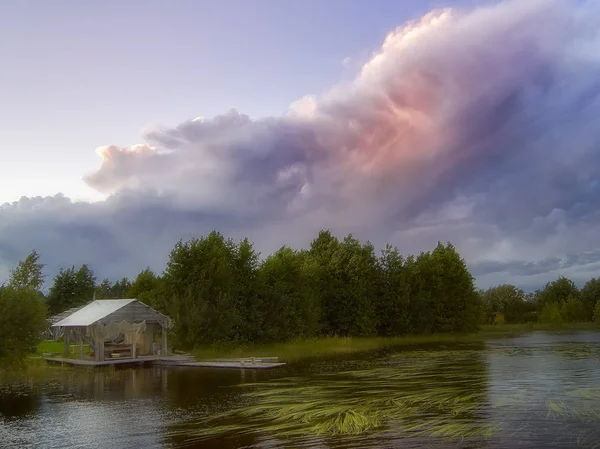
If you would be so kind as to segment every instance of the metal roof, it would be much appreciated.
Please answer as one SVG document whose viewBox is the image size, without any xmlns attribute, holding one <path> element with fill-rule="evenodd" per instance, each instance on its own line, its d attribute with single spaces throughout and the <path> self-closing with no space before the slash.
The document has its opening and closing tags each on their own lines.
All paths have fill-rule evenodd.
<svg viewBox="0 0 600 449">
<path fill-rule="evenodd" d="M 114 299 L 112 300 L 96 300 L 80 309 L 53 325 L 53 327 L 65 327 L 88 326 L 120 309 L 130 303 L 136 301 L 136 299 Z"/>
<path fill-rule="evenodd" d="M 52 325 L 62 320 L 71 315 L 78 310 L 82 309 L 86 305 L 82 305 L 80 306 L 71 308 L 67 310 L 53 316 L 47 319 L 47 321 L 50 321 Z"/>
</svg>

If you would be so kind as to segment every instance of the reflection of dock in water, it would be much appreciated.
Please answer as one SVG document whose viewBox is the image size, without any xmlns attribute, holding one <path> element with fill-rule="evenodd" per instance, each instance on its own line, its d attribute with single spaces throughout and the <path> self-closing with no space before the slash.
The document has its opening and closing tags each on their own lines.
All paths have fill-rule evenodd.
<svg viewBox="0 0 600 449">
<path fill-rule="evenodd" d="M 267 369 L 279 367 L 286 364 L 279 361 L 277 357 L 231 358 L 233 359 L 214 359 L 198 361 L 191 356 L 185 355 L 171 355 L 169 356 L 144 356 L 116 358 L 101 361 L 97 361 L 92 358 L 79 359 L 53 356 L 45 356 L 44 359 L 49 363 L 65 365 L 96 368 L 94 367 L 101 367 L 118 366 L 122 367 L 153 366 L 201 367 L 210 368 L 249 369 Z"/>
</svg>

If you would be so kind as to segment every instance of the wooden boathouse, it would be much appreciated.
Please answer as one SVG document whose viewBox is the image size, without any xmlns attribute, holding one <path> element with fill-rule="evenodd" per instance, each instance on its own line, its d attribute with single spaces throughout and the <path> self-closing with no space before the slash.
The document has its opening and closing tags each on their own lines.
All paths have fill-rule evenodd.
<svg viewBox="0 0 600 449">
<path fill-rule="evenodd" d="M 48 362 L 77 366 L 98 367 L 118 365 L 124 367 L 148 364 L 184 367 L 222 368 L 239 369 L 267 369 L 286 365 L 274 357 L 235 359 L 222 359 L 199 361 L 188 355 L 169 355 L 167 337 L 167 332 L 172 326 L 171 319 L 136 299 L 113 299 L 111 300 L 95 300 L 82 307 L 70 309 L 50 319 L 52 332 L 55 339 L 64 338 L 65 357 L 51 355 L 43 357 Z M 66 356 L 70 351 L 72 342 L 79 342 L 79 352 L 76 358 Z M 92 348 L 89 354 L 84 353 L 85 344 Z"/>
<path fill-rule="evenodd" d="M 167 331 L 172 327 L 172 322 L 169 318 L 136 299 L 111 299 L 109 300 L 95 300 L 84 306 L 73 311 L 51 325 L 57 330 L 56 335 L 63 335 L 65 347 L 65 353 L 69 351 L 71 342 L 79 342 L 79 360 L 102 365 L 106 362 L 126 360 L 133 361 L 139 358 L 145 359 L 160 358 L 168 355 Z M 91 349 L 90 355 L 84 355 L 84 343 L 89 345 Z M 160 334 L 160 343 L 156 340 Z"/>
</svg>

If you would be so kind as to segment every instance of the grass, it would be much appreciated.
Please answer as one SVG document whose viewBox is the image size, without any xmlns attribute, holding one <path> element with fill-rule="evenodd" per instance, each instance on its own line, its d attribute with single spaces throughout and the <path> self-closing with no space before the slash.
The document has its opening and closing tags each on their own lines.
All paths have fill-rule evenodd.
<svg viewBox="0 0 600 449">
<path fill-rule="evenodd" d="M 63 355 L 64 349 L 64 341 L 45 340 L 40 342 L 37 346 L 36 351 L 33 355 L 40 356 L 45 353 L 58 353 Z M 70 345 L 70 356 L 78 357 L 79 353 L 79 344 L 75 343 Z M 89 355 L 91 349 L 89 345 L 84 344 L 83 349 L 85 355 Z"/>
<path fill-rule="evenodd" d="M 64 349 L 64 344 L 62 341 L 46 340 L 39 343 L 38 342 L 36 354 L 51 353 L 63 353 Z"/>
<path fill-rule="evenodd" d="M 517 333 L 517 334 L 526 332 L 537 331 L 571 330 L 599 330 L 598 326 L 591 322 L 582 322 L 578 323 L 564 323 L 559 326 L 541 323 L 506 324 L 500 325 L 487 325 L 481 326 L 479 333 L 486 335 L 498 333 L 503 334 Z"/>
<path fill-rule="evenodd" d="M 63 355 L 64 345 L 62 341 L 46 340 L 38 343 L 34 352 L 24 359 L 10 362 L 4 360 L 0 361 L 0 386 L 3 386 L 28 383 L 34 380 L 46 380 L 49 376 L 58 375 L 71 368 L 54 365 L 49 365 L 46 361 L 41 358 L 42 354 L 47 353 L 58 353 Z M 70 350 L 70 356 L 78 356 L 79 344 L 72 344 Z M 84 354 L 89 353 L 89 345 L 84 345 Z"/>
<path fill-rule="evenodd" d="M 329 337 L 293 340 L 288 342 L 263 344 L 229 345 L 199 347 L 193 350 L 191 354 L 200 359 L 220 358 L 261 357 L 278 357 L 282 360 L 289 362 L 297 361 L 302 359 L 342 354 L 348 354 L 369 351 L 387 347 L 431 342 L 456 341 L 471 338 L 467 336 L 460 336 L 445 334 L 440 335 L 393 337 L 389 338 L 381 337 Z"/>
<path fill-rule="evenodd" d="M 551 326 L 535 323 L 521 324 L 489 325 L 483 326 L 478 332 L 470 334 L 453 334 L 411 335 L 395 337 L 326 337 L 310 339 L 302 339 L 279 343 L 204 346 L 195 348 L 192 353 L 197 359 L 260 357 L 278 357 L 285 362 L 293 362 L 308 358 L 357 353 L 390 347 L 397 347 L 431 343 L 459 343 L 480 341 L 499 336 L 510 337 L 533 331 L 557 330 Z M 559 329 L 570 330 L 596 329 L 592 323 L 570 323 Z"/>
<path fill-rule="evenodd" d="M 3 387 L 12 386 L 19 384 L 28 384 L 36 380 L 47 380 L 50 375 L 60 375 L 66 371 L 71 369 L 70 367 L 52 366 L 40 358 L 35 357 L 31 357 L 26 359 L 21 363 L 9 365 L 4 365 L 0 366 L 0 391 Z"/>
</svg>

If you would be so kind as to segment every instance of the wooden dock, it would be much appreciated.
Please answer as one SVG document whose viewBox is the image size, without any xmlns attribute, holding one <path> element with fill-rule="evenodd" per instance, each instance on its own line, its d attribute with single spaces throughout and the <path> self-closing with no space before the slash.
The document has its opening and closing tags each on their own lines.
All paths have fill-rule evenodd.
<svg viewBox="0 0 600 449">
<path fill-rule="evenodd" d="M 99 367 L 119 366 L 124 368 L 151 365 L 186 367 L 220 368 L 237 369 L 269 369 L 284 366 L 285 363 L 279 362 L 277 357 L 247 358 L 225 359 L 215 359 L 200 361 L 196 361 L 193 357 L 186 355 L 172 355 L 168 356 L 139 356 L 134 359 L 130 357 L 124 358 L 114 358 L 102 361 L 95 361 L 92 357 L 81 359 L 52 356 L 43 358 L 49 363 L 92 368 Z"/>
<path fill-rule="evenodd" d="M 92 357 L 83 359 L 73 358 L 69 358 L 53 356 L 43 358 L 49 363 L 75 366 L 90 367 L 95 367 L 120 366 L 124 367 L 129 366 L 138 366 L 159 364 L 174 365 L 179 363 L 190 362 L 191 358 L 187 356 L 175 356 L 139 356 L 134 359 L 130 357 L 125 358 L 113 358 L 102 361 L 95 361 Z"/>
<path fill-rule="evenodd" d="M 246 369 L 269 369 L 283 366 L 286 364 L 275 360 L 268 361 L 262 360 L 236 359 L 219 359 L 217 360 L 213 360 L 190 362 L 177 363 L 176 366 L 200 367 L 213 368 Z"/>
</svg>

